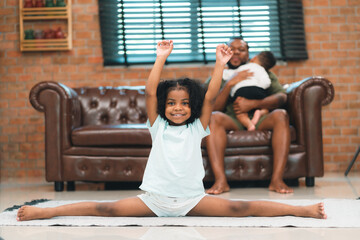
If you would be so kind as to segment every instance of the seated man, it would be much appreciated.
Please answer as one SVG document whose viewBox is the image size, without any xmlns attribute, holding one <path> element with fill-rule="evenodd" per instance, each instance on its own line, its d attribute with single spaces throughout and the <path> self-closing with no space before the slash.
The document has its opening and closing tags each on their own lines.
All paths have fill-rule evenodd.
<svg viewBox="0 0 360 240">
<path fill-rule="evenodd" d="M 285 110 L 279 109 L 286 101 L 287 97 L 284 90 L 273 73 L 269 72 L 269 76 L 271 80 L 271 84 L 268 90 L 268 97 L 258 100 L 251 100 L 239 97 L 232 106 L 229 95 L 232 88 L 239 82 L 253 75 L 248 69 L 240 72 L 227 82 L 223 81 L 223 85 L 217 97 L 212 116 L 210 122 L 210 127 L 211 133 L 206 139 L 207 150 L 211 167 L 215 177 L 215 182 L 213 186 L 207 190 L 207 194 L 219 194 L 230 190 L 225 174 L 224 165 L 224 154 L 227 142 L 226 132 L 233 130 L 242 130 L 245 128 L 237 121 L 236 114 L 244 113 L 254 109 L 264 109 L 274 110 L 261 118 L 256 125 L 256 129 L 261 130 L 272 130 L 273 172 L 269 188 L 270 191 L 274 191 L 280 193 L 290 193 L 294 191 L 283 182 L 283 175 L 288 156 L 290 144 L 290 133 L 288 116 Z M 230 45 L 234 54 L 228 63 L 229 69 L 235 69 L 241 65 L 246 64 L 249 58 L 248 46 L 246 42 L 238 37 L 230 41 Z"/>
</svg>

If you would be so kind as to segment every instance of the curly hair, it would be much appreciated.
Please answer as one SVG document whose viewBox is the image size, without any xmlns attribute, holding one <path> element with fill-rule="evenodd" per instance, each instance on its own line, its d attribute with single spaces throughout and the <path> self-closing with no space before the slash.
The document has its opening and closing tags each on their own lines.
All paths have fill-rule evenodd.
<svg viewBox="0 0 360 240">
<path fill-rule="evenodd" d="M 165 115 L 166 100 L 169 92 L 173 90 L 186 90 L 189 95 L 189 103 L 191 111 L 191 116 L 186 122 L 187 125 L 193 122 L 201 116 L 201 111 L 205 94 L 205 89 L 199 81 L 187 78 L 181 78 L 183 79 L 171 80 L 165 80 L 160 82 L 157 88 L 157 98 L 158 102 L 157 111 L 160 116 L 164 119 L 168 120 Z"/>
</svg>

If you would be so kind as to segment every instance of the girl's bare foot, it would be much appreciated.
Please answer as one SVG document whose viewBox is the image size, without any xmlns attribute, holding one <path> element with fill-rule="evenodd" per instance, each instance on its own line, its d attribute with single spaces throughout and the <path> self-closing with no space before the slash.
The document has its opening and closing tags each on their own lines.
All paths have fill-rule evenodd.
<svg viewBox="0 0 360 240">
<path fill-rule="evenodd" d="M 261 117 L 261 112 L 258 108 L 257 111 L 256 109 L 253 115 L 253 119 L 252 117 L 251 121 L 254 126 L 257 124 Z"/>
<path fill-rule="evenodd" d="M 230 191 L 230 188 L 227 182 L 221 181 L 215 181 L 214 185 L 209 189 L 205 192 L 208 194 L 215 194 L 213 195 L 221 194 L 221 193 Z"/>
<path fill-rule="evenodd" d="M 46 209 L 44 208 L 40 208 L 32 206 L 23 206 L 18 210 L 17 217 L 17 221 L 25 221 L 29 220 L 40 219 L 50 218 L 52 217 L 48 214 Z"/>
<path fill-rule="evenodd" d="M 326 219 L 327 217 L 324 207 L 324 203 L 321 203 L 323 202 L 312 205 L 304 206 L 301 212 L 298 216 L 301 217 L 308 217 L 320 219 Z"/>
<path fill-rule="evenodd" d="M 269 186 L 269 190 L 272 191 L 279 193 L 285 194 L 289 193 L 293 193 L 293 189 L 289 187 L 282 181 L 271 181 L 270 185 Z"/>
</svg>

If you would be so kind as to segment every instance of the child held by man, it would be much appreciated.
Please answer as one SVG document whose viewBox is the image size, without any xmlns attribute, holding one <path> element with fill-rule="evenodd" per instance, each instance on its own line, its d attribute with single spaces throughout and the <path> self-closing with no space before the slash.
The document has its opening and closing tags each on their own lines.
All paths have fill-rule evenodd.
<svg viewBox="0 0 360 240">
<path fill-rule="evenodd" d="M 251 76 L 244 80 L 238 83 L 232 88 L 230 93 L 231 101 L 234 102 L 237 97 L 243 97 L 249 99 L 262 99 L 268 96 L 266 89 L 270 87 L 271 81 L 269 77 L 268 72 L 276 63 L 276 59 L 271 51 L 262 51 L 257 55 L 252 58 L 249 63 L 242 65 L 236 69 L 225 69 L 223 75 L 223 79 L 227 81 L 231 79 L 235 75 L 239 72 L 246 70 L 249 70 L 252 74 Z M 268 109 L 257 109 L 249 113 L 241 113 L 236 115 L 238 121 L 250 131 L 255 130 L 255 126 L 258 122 L 261 117 L 269 113 Z M 251 115 L 251 120 L 249 116 L 249 115 Z"/>
</svg>

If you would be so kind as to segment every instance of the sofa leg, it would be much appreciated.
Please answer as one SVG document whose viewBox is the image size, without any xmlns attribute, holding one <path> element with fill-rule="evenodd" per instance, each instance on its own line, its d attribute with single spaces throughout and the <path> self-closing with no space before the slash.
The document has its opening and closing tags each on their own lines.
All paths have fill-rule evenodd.
<svg viewBox="0 0 360 240">
<path fill-rule="evenodd" d="M 61 182 L 58 181 L 54 182 L 54 188 L 56 192 L 60 192 L 64 190 L 64 182 Z"/>
<path fill-rule="evenodd" d="M 74 181 L 71 181 L 67 182 L 67 191 L 75 191 L 75 182 Z"/>
<path fill-rule="evenodd" d="M 307 177 L 305 178 L 306 186 L 309 187 L 314 187 L 315 183 L 315 178 L 313 177 Z"/>
</svg>

